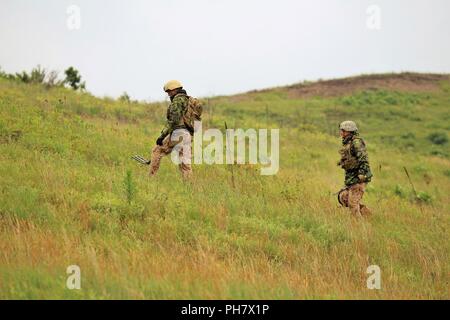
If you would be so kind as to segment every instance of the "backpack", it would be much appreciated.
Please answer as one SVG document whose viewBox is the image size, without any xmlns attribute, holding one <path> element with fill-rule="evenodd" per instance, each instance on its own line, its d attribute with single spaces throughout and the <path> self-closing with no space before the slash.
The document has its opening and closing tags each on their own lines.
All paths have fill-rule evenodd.
<svg viewBox="0 0 450 320">
<path fill-rule="evenodd" d="M 359 164 L 357 159 L 353 153 L 353 141 L 358 139 L 365 148 L 365 143 L 362 138 L 354 136 L 350 142 L 344 146 L 343 146 L 339 152 L 341 155 L 341 160 L 338 164 L 345 170 L 353 170 L 358 168 Z"/>
<path fill-rule="evenodd" d="M 193 132 L 194 128 L 194 122 L 197 121 L 201 121 L 201 117 L 203 109 L 201 102 L 196 98 L 188 96 L 188 103 L 185 112 L 183 116 L 183 121 L 186 126 L 189 130 Z"/>
</svg>

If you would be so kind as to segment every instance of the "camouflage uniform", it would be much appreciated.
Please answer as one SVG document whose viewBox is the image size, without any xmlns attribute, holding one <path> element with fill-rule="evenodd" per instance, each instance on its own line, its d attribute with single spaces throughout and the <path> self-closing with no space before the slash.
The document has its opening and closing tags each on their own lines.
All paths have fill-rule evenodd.
<svg viewBox="0 0 450 320">
<path fill-rule="evenodd" d="M 339 193 L 339 200 L 345 207 L 349 207 L 352 213 L 357 216 L 370 214 L 370 210 L 364 205 L 360 203 L 364 193 L 367 183 L 371 181 L 372 175 L 369 164 L 367 153 L 363 139 L 359 137 L 358 133 L 356 132 L 343 139 L 343 146 L 340 151 L 341 159 L 338 164 L 340 166 L 345 170 L 345 182 L 346 188 Z"/>
<path fill-rule="evenodd" d="M 171 98 L 171 102 L 167 110 L 167 121 L 165 126 L 161 132 L 161 137 L 165 137 L 161 146 L 157 145 L 153 148 L 151 156 L 150 171 L 151 176 L 155 175 L 159 169 L 160 163 L 162 157 L 170 154 L 175 146 L 181 141 L 183 142 L 183 148 L 178 149 L 178 155 L 181 161 L 179 165 L 183 178 L 188 178 L 192 175 L 191 160 L 191 134 L 186 127 L 183 120 L 183 115 L 187 107 L 189 99 L 185 90 L 180 90 L 175 96 Z M 172 141 L 171 137 L 175 131 L 177 134 L 177 138 L 181 137 L 183 140 Z"/>
</svg>

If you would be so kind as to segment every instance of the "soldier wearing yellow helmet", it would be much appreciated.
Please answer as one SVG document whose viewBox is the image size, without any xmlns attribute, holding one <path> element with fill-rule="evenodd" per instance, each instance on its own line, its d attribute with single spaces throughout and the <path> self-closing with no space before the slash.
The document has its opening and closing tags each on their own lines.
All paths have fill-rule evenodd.
<svg viewBox="0 0 450 320">
<path fill-rule="evenodd" d="M 176 80 L 170 80 L 164 85 L 163 90 L 166 92 L 168 92 L 172 90 L 181 89 L 183 86 L 180 81 Z"/>
<path fill-rule="evenodd" d="M 164 85 L 163 89 L 168 95 L 171 102 L 167 110 L 166 118 L 167 120 L 165 125 L 160 135 L 156 141 L 156 145 L 152 150 L 150 165 L 150 176 L 155 175 L 159 169 L 160 163 L 162 157 L 170 154 L 175 146 L 179 143 L 183 143 L 182 148 L 179 149 L 179 156 L 180 162 L 179 167 L 182 174 L 183 178 L 188 178 L 192 175 L 191 162 L 191 136 L 193 133 L 190 128 L 187 127 L 184 121 L 183 116 L 188 106 L 190 97 L 187 94 L 179 80 L 170 80 Z M 176 141 L 173 141 L 172 136 L 176 131 Z"/>
</svg>

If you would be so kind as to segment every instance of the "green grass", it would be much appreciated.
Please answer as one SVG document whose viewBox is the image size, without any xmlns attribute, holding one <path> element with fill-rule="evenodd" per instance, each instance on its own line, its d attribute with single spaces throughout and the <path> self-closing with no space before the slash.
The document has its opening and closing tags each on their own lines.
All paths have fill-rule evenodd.
<svg viewBox="0 0 450 320">
<path fill-rule="evenodd" d="M 182 182 L 176 167 L 165 158 L 157 178 L 149 179 L 146 169 L 129 159 L 132 154 L 139 153 L 147 156 L 163 124 L 166 104 L 162 103 L 146 104 L 120 102 L 58 88 L 49 89 L 0 79 L 0 299 L 70 298 L 127 299 L 201 299 L 205 298 L 272 299 L 360 298 L 364 299 L 449 298 L 449 260 L 450 164 L 448 143 L 434 144 L 428 138 L 436 132 L 449 134 L 449 83 L 443 83 L 441 91 L 432 93 L 365 91 L 348 96 L 331 98 L 290 99 L 280 90 L 249 94 L 237 102 L 233 97 L 213 97 L 205 108 L 204 127 L 224 128 L 224 120 L 232 128 L 280 128 L 280 170 L 276 176 L 260 176 L 257 166 L 234 166 L 235 184 L 233 188 L 229 165 L 194 165 L 195 180 L 187 184 Z M 369 220 L 358 221 L 337 205 L 335 194 L 343 184 L 343 173 L 336 165 L 340 140 L 337 135 L 338 122 L 349 119 L 356 120 L 367 143 L 374 177 L 363 200 L 375 212 Z M 382 290 L 366 289 L 366 268 L 372 264 L 380 265 L 382 272 Z M 73 263 L 81 267 L 81 290 L 66 290 L 66 268 Z M 414 197 L 402 167 L 407 166 L 421 200 Z"/>
</svg>

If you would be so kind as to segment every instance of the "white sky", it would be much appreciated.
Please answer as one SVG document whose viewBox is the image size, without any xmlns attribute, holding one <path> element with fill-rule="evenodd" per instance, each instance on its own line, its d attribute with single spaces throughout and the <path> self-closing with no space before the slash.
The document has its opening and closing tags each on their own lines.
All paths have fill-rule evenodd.
<svg viewBox="0 0 450 320">
<path fill-rule="evenodd" d="M 190 94 L 201 96 L 227 94 L 321 78 L 329 78 L 376 72 L 407 71 L 450 73 L 450 0 L 280 0 L 276 1 L 256 0 L 156 0 L 152 1 L 130 0 L 0 0 L 0 67 L 7 72 L 28 70 L 37 65 L 61 71 L 72 65 L 80 71 L 90 92 L 99 96 L 108 95 L 116 98 L 125 90 L 135 99 L 163 100 L 165 95 L 162 91 L 163 82 L 172 79 L 181 80 Z M 367 8 L 371 5 L 377 5 L 381 10 L 381 30 L 367 28 Z M 67 26 L 68 15 L 67 10 L 71 4 L 80 7 L 81 28 L 71 31 Z"/>
</svg>

